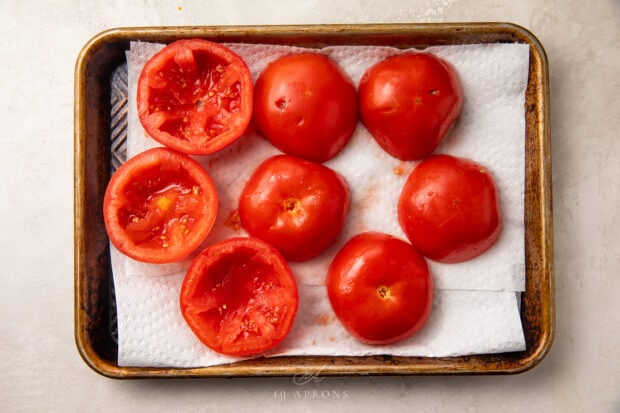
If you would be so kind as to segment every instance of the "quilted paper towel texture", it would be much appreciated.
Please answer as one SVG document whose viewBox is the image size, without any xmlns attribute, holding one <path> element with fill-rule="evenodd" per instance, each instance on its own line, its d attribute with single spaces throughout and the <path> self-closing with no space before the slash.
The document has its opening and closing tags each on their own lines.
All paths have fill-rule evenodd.
<svg viewBox="0 0 620 413">
<path fill-rule="evenodd" d="M 436 296 L 432 315 L 425 329 L 412 339 L 387 347 L 365 346 L 352 339 L 335 320 L 322 286 L 327 267 L 338 250 L 352 235 L 367 230 L 381 231 L 405 238 L 397 222 L 396 205 L 402 184 L 417 162 L 405 162 L 392 158 L 379 147 L 360 123 L 347 147 L 326 165 L 343 174 L 352 189 L 352 203 L 350 217 L 337 242 L 318 258 L 306 263 L 295 263 L 291 265 L 300 285 L 300 311 L 290 336 L 275 352 L 279 354 L 313 354 L 340 355 L 389 354 L 419 356 L 445 356 L 523 350 L 524 342 L 518 310 L 517 291 L 524 290 L 523 221 L 524 138 L 524 93 L 527 82 L 529 51 L 528 45 L 507 44 L 434 47 L 427 50 L 451 62 L 458 71 L 465 97 L 463 114 L 449 135 L 435 152 L 471 158 L 487 166 L 495 178 L 499 190 L 503 215 L 503 232 L 498 242 L 487 254 L 457 266 L 428 262 L 435 278 Z M 215 354 L 204 347 L 186 327 L 178 309 L 178 291 L 190 259 L 175 264 L 153 265 L 136 262 L 114 251 L 113 262 L 119 321 L 119 365 L 175 366 L 184 367 L 220 364 L 236 359 Z M 248 176 L 263 159 L 280 152 L 250 129 L 243 138 L 220 153 L 208 156 L 197 157 L 213 177 L 220 195 L 220 212 L 215 226 L 205 245 L 233 236 L 245 235 L 244 230 L 234 231 L 224 223 L 235 209 L 239 194 Z M 129 89 L 128 156 L 159 145 L 145 134 L 137 118 L 135 96 L 137 80 L 143 64 L 163 45 L 147 43 L 132 43 L 128 56 Z M 369 66 L 389 56 L 403 51 L 388 47 L 338 46 L 320 50 L 339 64 L 356 84 Z M 268 63 L 279 56 L 305 50 L 299 48 L 269 45 L 229 44 L 246 61 L 255 80 Z M 401 176 L 394 173 L 397 168 L 404 172 Z"/>
</svg>

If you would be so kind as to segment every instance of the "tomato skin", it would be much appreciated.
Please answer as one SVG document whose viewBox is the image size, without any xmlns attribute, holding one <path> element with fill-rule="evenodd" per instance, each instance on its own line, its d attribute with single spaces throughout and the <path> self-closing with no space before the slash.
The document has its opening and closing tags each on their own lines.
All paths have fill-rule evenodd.
<svg viewBox="0 0 620 413">
<path fill-rule="evenodd" d="M 413 245 L 425 256 L 438 262 L 455 263 L 472 259 L 488 250 L 498 240 L 501 230 L 501 213 L 496 186 L 488 170 L 483 166 L 470 160 L 446 155 L 435 155 L 424 160 L 412 171 L 405 184 L 399 200 L 398 213 L 400 225 Z"/>
<path fill-rule="evenodd" d="M 105 227 L 111 242 L 124 254 L 139 261 L 154 263 L 165 263 L 178 261 L 186 257 L 199 246 L 209 233 L 215 221 L 218 207 L 217 189 L 210 177 L 200 164 L 188 156 L 166 148 L 154 148 L 141 153 L 121 165 L 112 176 L 106 189 L 103 206 Z"/>
<path fill-rule="evenodd" d="M 461 113 L 463 101 L 462 90 L 456 71 L 449 63 L 433 55 L 426 53 L 407 53 L 389 58 L 370 68 L 362 77 L 359 84 L 359 95 L 361 119 L 363 123 L 381 147 L 392 156 L 402 160 L 418 160 L 430 155 L 438 145 Z"/>
<path fill-rule="evenodd" d="M 353 237 L 339 252 L 330 266 L 326 281 L 328 295 L 336 316 L 351 335 L 363 343 L 376 345 L 393 343 L 410 337 L 419 331 L 425 324 L 431 311 L 433 296 L 433 280 L 425 260 L 409 243 L 389 235 L 375 232 L 366 232 Z"/>
<path fill-rule="evenodd" d="M 298 293 L 296 281 L 287 263 L 275 249 L 263 241 L 253 238 L 231 238 L 208 247 L 194 259 L 184 279 L 180 294 L 180 306 L 182 314 L 190 328 L 205 345 L 219 353 L 234 356 L 246 356 L 253 355 L 272 349 L 285 339 L 292 327 L 298 307 Z"/>
<path fill-rule="evenodd" d="M 251 176 L 241 194 L 238 210 L 242 225 L 252 236 L 257 237 L 273 245 L 287 259 L 293 261 L 306 261 L 318 255 L 334 242 L 344 225 L 350 205 L 350 192 L 344 179 L 336 172 L 321 164 L 287 155 L 278 155 L 264 161 Z"/>
<path fill-rule="evenodd" d="M 222 45 L 202 39 L 182 39 L 168 45 L 152 57 L 145 65 L 138 80 L 137 101 L 139 119 L 147 133 L 155 140 L 166 146 L 187 154 L 210 154 L 220 150 L 242 136 L 251 120 L 253 87 L 251 74 L 245 62 L 231 50 Z"/>
<path fill-rule="evenodd" d="M 353 133 L 357 123 L 357 96 L 355 88 L 351 81 L 337 65 L 326 56 L 318 53 L 302 53 L 283 57 L 270 63 L 257 80 L 254 91 L 254 121 L 260 132 L 275 146 L 285 153 L 318 162 L 324 162 L 338 154 L 346 145 Z"/>
</svg>

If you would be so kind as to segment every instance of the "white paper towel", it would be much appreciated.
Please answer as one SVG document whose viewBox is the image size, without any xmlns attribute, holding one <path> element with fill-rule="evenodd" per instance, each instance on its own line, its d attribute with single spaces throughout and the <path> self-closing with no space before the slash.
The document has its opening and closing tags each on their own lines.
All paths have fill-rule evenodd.
<svg viewBox="0 0 620 413">
<path fill-rule="evenodd" d="M 349 218 L 337 243 L 311 262 L 290 264 L 300 287 L 300 309 L 292 333 L 273 354 L 357 355 L 384 354 L 419 356 L 445 356 L 522 350 L 524 345 L 516 291 L 523 291 L 525 284 L 523 207 L 524 185 L 524 145 L 525 129 L 524 96 L 529 66 L 529 47 L 518 43 L 435 47 L 426 50 L 452 62 L 463 85 L 464 105 L 462 116 L 436 152 L 471 158 L 487 166 L 496 180 L 503 214 L 503 229 L 500 238 L 491 250 L 474 260 L 458 264 L 428 263 L 435 277 L 436 297 L 431 318 L 423 331 L 409 340 L 387 347 L 366 346 L 352 339 L 334 319 L 323 286 L 326 270 L 334 255 L 349 238 L 362 231 L 376 230 L 406 239 L 397 222 L 396 206 L 401 187 L 417 162 L 404 162 L 391 157 L 380 148 L 360 123 L 346 148 L 325 164 L 341 173 L 351 187 L 352 203 Z M 186 326 L 178 308 L 179 287 L 190 260 L 164 265 L 145 264 L 127 258 L 113 250 L 113 267 L 117 301 L 120 365 L 173 366 L 183 367 L 219 364 L 236 359 L 215 354 L 201 344 Z M 225 223 L 236 209 L 239 194 L 248 177 L 261 161 L 280 152 L 250 129 L 243 138 L 220 153 L 197 158 L 211 174 L 220 194 L 220 209 L 215 226 L 205 245 L 233 236 L 247 235 L 242 229 L 236 231 Z M 137 79 L 143 65 L 162 45 L 147 43 L 132 43 L 128 56 L 129 87 L 128 156 L 159 145 L 145 134 L 137 118 L 135 99 Z M 388 47 L 338 46 L 320 50 L 339 64 L 356 85 L 366 68 L 387 57 L 404 51 Z M 269 45 L 229 44 L 248 64 L 255 80 L 271 59 L 304 49 Z"/>
</svg>

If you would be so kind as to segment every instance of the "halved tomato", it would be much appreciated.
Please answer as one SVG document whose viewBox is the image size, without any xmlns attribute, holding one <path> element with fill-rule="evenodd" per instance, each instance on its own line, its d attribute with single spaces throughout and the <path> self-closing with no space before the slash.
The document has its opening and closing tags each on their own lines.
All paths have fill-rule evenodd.
<svg viewBox="0 0 620 413">
<path fill-rule="evenodd" d="M 318 53 L 300 53 L 286 56 L 271 62 L 257 80 L 254 93 L 254 121 L 261 134 L 280 150 L 287 154 L 318 162 L 324 162 L 337 155 L 348 143 L 357 125 L 357 95 L 353 83 L 337 64 L 325 55 Z"/>
<path fill-rule="evenodd" d="M 443 154 L 429 157 L 424 160 L 412 171 L 403 188 L 398 205 L 398 216 L 401 227 L 413 245 L 424 255 L 433 260 L 446 263 L 457 263 L 477 257 L 492 247 L 499 237 L 501 230 L 501 210 L 496 186 L 489 170 L 482 165 L 470 160 Z"/>
<path fill-rule="evenodd" d="M 270 158 L 261 163 L 249 179 L 241 194 L 239 204 L 239 215 L 242 226 L 253 236 L 257 237 L 271 244 L 287 259 L 293 261 L 306 261 L 320 254 L 334 242 L 343 228 L 350 207 L 350 194 L 348 186 L 341 175 L 322 164 L 287 155 L 279 155 Z"/>
<path fill-rule="evenodd" d="M 210 246 L 196 257 L 189 268 L 182 285 L 180 296 L 180 306 L 182 314 L 190 328 L 205 345 L 219 353 L 235 356 L 245 356 L 257 354 L 269 350 L 282 342 L 291 330 L 298 306 L 298 294 L 296 281 L 285 260 L 272 246 L 256 238 L 232 238 Z"/>
<path fill-rule="evenodd" d="M 202 39 L 183 39 L 170 44 L 157 53 L 145 64 L 138 81 L 137 102 L 139 119 L 149 135 L 162 144 L 176 150 L 189 154 L 209 154 L 219 150 L 236 140 L 245 132 L 251 118 L 253 97 L 253 86 L 250 72 L 245 62 L 230 49 L 222 45 Z"/>
<path fill-rule="evenodd" d="M 357 339 L 368 344 L 388 344 L 408 338 L 420 330 L 425 324 L 431 311 L 433 292 L 433 280 L 425 260 L 409 243 L 389 235 L 376 232 L 366 232 L 353 237 L 338 253 L 331 264 L 326 280 L 327 292 L 334 311 L 343 326 Z"/>
<path fill-rule="evenodd" d="M 410 160 L 421 159 L 431 154 L 448 132 L 460 114 L 463 106 L 462 88 L 456 70 L 448 62 L 429 53 L 407 53 L 386 59 L 371 67 L 362 77 L 359 84 L 360 113 L 362 121 L 379 145 L 392 156 L 402 160 Z"/>
<path fill-rule="evenodd" d="M 124 254 L 139 261 L 154 263 L 174 262 L 183 259 L 199 246 L 209 233 L 215 221 L 218 207 L 218 198 L 216 189 L 210 177 L 200 164 L 188 156 L 166 148 L 156 148 L 141 153 L 125 162 L 113 175 L 106 190 L 103 207 L 105 226 L 111 242 Z"/>
</svg>

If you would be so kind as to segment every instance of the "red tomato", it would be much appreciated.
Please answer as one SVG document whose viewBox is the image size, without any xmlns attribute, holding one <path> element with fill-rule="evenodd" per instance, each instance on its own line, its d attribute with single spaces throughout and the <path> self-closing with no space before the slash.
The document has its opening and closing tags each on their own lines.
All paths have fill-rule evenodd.
<svg viewBox="0 0 620 413">
<path fill-rule="evenodd" d="M 216 352 L 234 356 L 248 356 L 271 349 L 283 341 L 291 329 L 298 307 L 298 294 L 296 282 L 286 262 L 274 248 L 262 241 L 254 238 L 232 238 L 210 246 L 194 259 L 184 279 L 180 294 L 180 306 L 182 314 L 190 328 L 203 343 Z"/>
<path fill-rule="evenodd" d="M 336 315 L 346 329 L 357 339 L 368 344 L 389 344 L 410 337 L 423 327 L 431 311 L 433 292 L 433 281 L 425 260 L 410 244 L 386 234 L 372 232 L 360 234 L 354 237 L 342 248 L 333 261 L 329 269 L 326 281 L 329 299 Z"/>
<path fill-rule="evenodd" d="M 391 155 L 402 160 L 412 160 L 424 158 L 432 153 L 446 134 L 462 111 L 462 90 L 455 70 L 449 63 L 428 53 L 409 53 L 389 58 L 370 68 L 363 76 L 359 85 L 359 93 L 361 120 L 382 148 Z"/>
<path fill-rule="evenodd" d="M 278 249 L 286 259 L 294 261 L 306 261 L 318 255 L 335 241 L 343 226 L 350 206 L 350 194 L 347 184 L 339 174 L 321 164 L 286 155 L 279 155 L 268 159 L 259 166 L 248 181 L 240 197 L 239 212 L 242 226 L 252 235 L 269 243 Z"/>
<path fill-rule="evenodd" d="M 253 86 L 250 72 L 244 61 L 229 49 L 216 43 L 199 39 L 184 39 L 170 44 L 152 57 L 143 68 L 138 82 L 137 101 L 139 118 L 147 133 L 156 140 L 169 147 L 188 154 L 209 154 L 217 151 L 239 138 L 244 132 L 251 118 Z"/>
<path fill-rule="evenodd" d="M 105 193 L 103 206 L 105 226 L 111 242 L 124 254 L 137 260 L 154 263 L 174 262 L 184 258 L 197 248 L 210 232 L 216 218 L 218 203 L 216 188 L 206 171 L 195 161 L 188 156 L 165 148 L 156 148 L 141 153 L 125 162 L 112 176 Z"/>
<path fill-rule="evenodd" d="M 287 154 L 318 162 L 323 162 L 333 157 L 344 148 L 354 131 L 357 123 L 357 97 L 354 85 L 335 63 L 324 55 L 316 53 L 302 53 L 281 58 L 272 62 L 261 74 L 256 82 L 254 96 L 254 120 L 260 132 L 275 146 Z"/>
<path fill-rule="evenodd" d="M 425 256 L 436 261 L 448 263 L 462 262 L 478 256 L 490 248 L 498 238 L 501 230 L 501 218 L 499 202 L 494 182 L 488 170 L 475 162 L 446 155 L 437 155 L 425 159 L 412 171 L 405 184 L 399 200 L 398 211 L 400 225 L 413 245 Z"/>
</svg>

